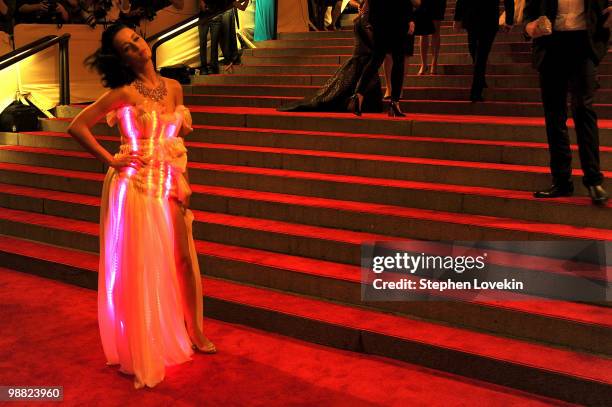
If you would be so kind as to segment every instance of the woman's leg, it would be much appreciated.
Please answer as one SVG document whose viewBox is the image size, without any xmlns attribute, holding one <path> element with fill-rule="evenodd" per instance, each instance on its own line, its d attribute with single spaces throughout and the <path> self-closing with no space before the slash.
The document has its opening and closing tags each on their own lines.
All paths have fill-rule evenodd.
<svg viewBox="0 0 612 407">
<path fill-rule="evenodd" d="M 402 92 L 404 76 L 405 66 L 405 57 L 404 50 L 402 46 L 397 46 L 392 52 L 392 60 L 393 65 L 391 75 L 392 101 L 399 101 Z"/>
<path fill-rule="evenodd" d="M 441 39 L 440 34 L 440 29 L 441 21 L 434 20 L 435 31 L 432 36 L 432 60 L 431 73 L 436 75 L 437 71 L 437 67 L 440 48 Z"/>
<path fill-rule="evenodd" d="M 207 72 L 207 45 L 208 41 L 209 23 L 206 23 L 198 26 L 200 46 L 200 52 L 201 72 Z"/>
<path fill-rule="evenodd" d="M 380 67 L 383 63 L 386 55 L 386 51 L 375 50 L 372 54 L 371 58 L 364 68 L 358 81 L 356 86 L 355 93 L 357 96 L 359 103 L 359 107 L 361 108 L 363 100 L 363 96 L 366 92 L 367 88 L 374 76 L 374 75 L 378 75 L 378 71 Z"/>
<path fill-rule="evenodd" d="M 214 18 L 210 21 L 211 43 L 211 55 L 210 59 L 211 71 L 210 73 L 217 74 L 219 73 L 219 68 L 218 51 L 220 43 L 220 37 L 222 25 L 222 19 L 220 15 Z"/>
<path fill-rule="evenodd" d="M 327 28 L 332 31 L 336 31 L 336 24 L 341 14 L 341 10 L 342 2 L 343 1 L 337 0 L 333 6 L 331 16 L 331 23 Z"/>
<path fill-rule="evenodd" d="M 392 63 L 392 58 L 390 54 L 387 54 L 385 57 L 383 66 L 385 82 L 385 92 L 384 96 L 385 98 L 389 98 L 391 97 L 392 87 L 391 81 Z"/>
<path fill-rule="evenodd" d="M 203 318 L 203 310 L 200 308 L 197 295 L 201 295 L 202 291 L 201 284 L 201 278 L 194 275 L 189 248 L 188 232 L 185 222 L 183 209 L 175 198 L 169 200 L 169 205 L 171 212 L 174 227 L 175 259 L 177 270 L 177 275 L 180 287 L 183 304 L 183 308 L 187 329 L 193 343 L 201 349 L 211 346 L 211 342 L 198 327 L 202 325 L 197 320 Z"/>
<path fill-rule="evenodd" d="M 429 39 L 429 35 L 420 36 L 420 49 L 421 65 L 419 70 L 418 75 L 422 75 L 427 72 L 428 64 Z"/>
</svg>

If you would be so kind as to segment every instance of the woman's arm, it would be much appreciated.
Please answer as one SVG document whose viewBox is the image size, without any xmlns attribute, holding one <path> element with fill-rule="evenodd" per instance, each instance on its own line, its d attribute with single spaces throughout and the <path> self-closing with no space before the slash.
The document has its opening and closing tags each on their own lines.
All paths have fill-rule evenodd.
<svg viewBox="0 0 612 407">
<path fill-rule="evenodd" d="M 183 100 L 183 93 L 182 86 L 177 80 L 169 79 L 172 86 L 173 92 L 174 94 L 175 106 L 183 105 L 184 101 Z M 193 130 L 191 126 L 191 123 L 187 123 L 183 122 L 183 126 L 181 128 L 179 132 L 179 136 L 183 138 L 188 134 L 192 132 Z M 188 169 L 186 168 L 184 173 L 183 173 L 186 180 L 189 185 L 189 180 Z M 190 205 L 188 200 L 185 206 Z"/>
<path fill-rule="evenodd" d="M 7 5 L 4 0 L 0 0 L 0 14 L 1 14 L 5 16 L 8 14 L 9 9 Z"/>
<path fill-rule="evenodd" d="M 107 92 L 103 95 L 94 103 L 82 110 L 73 120 L 68 128 L 68 133 L 74 138 L 88 151 L 98 159 L 109 166 L 113 160 L 113 156 L 105 149 L 100 145 L 91 132 L 91 128 L 108 112 L 115 108 L 118 108 L 121 102 L 125 100 L 125 94 L 122 90 L 116 89 Z"/>
<path fill-rule="evenodd" d="M 175 106 L 179 106 L 184 104 L 183 97 L 183 92 L 182 85 L 177 81 L 173 79 L 168 79 L 171 85 L 172 91 L 174 95 Z M 193 130 L 190 123 L 183 122 L 183 124 L 179 132 L 178 136 L 184 138 L 188 134 L 192 132 Z"/>
<path fill-rule="evenodd" d="M 29 4 L 25 4 L 21 5 L 18 9 L 19 12 L 24 14 L 33 13 L 40 11 L 47 11 L 47 4 L 43 2 L 39 2 L 41 3 Z"/>
<path fill-rule="evenodd" d="M 60 14 L 64 23 L 65 23 L 69 22 L 70 18 L 70 16 L 67 10 L 62 3 L 57 3 L 56 8 L 56 12 Z"/>
</svg>

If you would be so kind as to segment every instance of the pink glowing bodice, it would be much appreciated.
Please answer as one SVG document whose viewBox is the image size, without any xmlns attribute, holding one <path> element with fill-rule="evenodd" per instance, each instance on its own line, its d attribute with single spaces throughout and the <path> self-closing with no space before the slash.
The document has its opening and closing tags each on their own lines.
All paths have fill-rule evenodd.
<svg viewBox="0 0 612 407">
<path fill-rule="evenodd" d="M 191 117 L 187 108 L 182 105 L 177 106 L 174 112 L 164 114 L 162 106 L 153 103 L 145 105 L 126 105 L 107 114 L 107 123 L 111 126 L 118 124 L 121 140 L 121 144 L 118 152 L 115 156 L 135 154 L 140 154 L 149 159 L 149 163 L 138 170 L 128 167 L 122 168 L 121 175 L 129 178 L 140 191 L 154 197 L 159 198 L 177 197 L 181 202 L 191 191 L 183 175 L 186 169 L 187 161 L 187 152 L 182 138 L 178 136 L 182 126 L 191 129 Z"/>
</svg>

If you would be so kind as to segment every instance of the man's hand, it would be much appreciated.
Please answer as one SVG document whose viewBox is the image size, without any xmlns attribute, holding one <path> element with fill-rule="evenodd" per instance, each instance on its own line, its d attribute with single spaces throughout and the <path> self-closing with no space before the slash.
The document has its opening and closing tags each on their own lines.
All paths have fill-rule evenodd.
<svg viewBox="0 0 612 407">
<path fill-rule="evenodd" d="M 245 11 L 248 6 L 249 2 L 249 0 L 235 0 L 233 4 L 234 7 L 242 11 Z"/>
<path fill-rule="evenodd" d="M 414 21 L 410 21 L 409 26 L 408 34 L 413 35 L 415 30 L 415 23 Z"/>
<path fill-rule="evenodd" d="M 460 21 L 454 21 L 453 24 L 453 29 L 456 33 L 457 32 L 461 31 L 464 27 L 463 28 L 463 23 Z"/>
<path fill-rule="evenodd" d="M 61 15 L 64 22 L 68 22 L 70 18 L 69 14 L 62 4 L 58 3 L 57 2 L 56 8 L 56 12 L 60 14 Z"/>
<path fill-rule="evenodd" d="M 604 25 L 605 28 L 612 28 L 612 5 L 611 7 L 607 7 L 603 12 L 602 14 L 606 16 L 607 16 Z"/>
<path fill-rule="evenodd" d="M 511 31 L 513 27 L 513 25 L 509 25 L 504 23 L 500 25 L 500 31 L 507 33 Z"/>
<path fill-rule="evenodd" d="M 545 35 L 549 35 L 550 33 L 546 31 L 541 29 L 539 24 L 537 20 L 531 22 L 526 25 L 525 30 L 528 35 L 532 38 L 537 38 L 541 37 Z"/>
</svg>

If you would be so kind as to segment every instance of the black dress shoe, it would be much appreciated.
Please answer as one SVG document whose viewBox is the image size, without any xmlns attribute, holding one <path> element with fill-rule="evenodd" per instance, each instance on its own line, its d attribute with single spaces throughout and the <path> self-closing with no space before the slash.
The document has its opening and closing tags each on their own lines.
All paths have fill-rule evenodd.
<svg viewBox="0 0 612 407">
<path fill-rule="evenodd" d="M 589 195 L 591 198 L 593 203 L 597 205 L 603 205 L 608 201 L 609 197 L 607 193 L 604 188 L 600 185 L 595 185 L 597 186 L 587 186 L 588 191 Z"/>
<path fill-rule="evenodd" d="M 553 184 L 549 189 L 542 191 L 538 191 L 534 193 L 534 197 L 539 198 L 551 198 L 572 196 L 574 191 L 573 184 Z"/>
<path fill-rule="evenodd" d="M 211 74 L 219 74 L 220 72 L 218 64 L 210 64 L 208 68 L 208 73 Z"/>
</svg>

